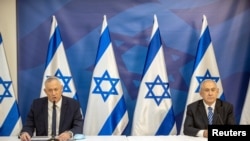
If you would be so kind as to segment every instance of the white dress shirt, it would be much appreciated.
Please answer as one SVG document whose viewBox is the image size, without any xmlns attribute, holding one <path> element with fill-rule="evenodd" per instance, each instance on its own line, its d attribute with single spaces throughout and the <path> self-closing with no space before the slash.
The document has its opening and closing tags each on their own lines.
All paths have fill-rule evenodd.
<svg viewBox="0 0 250 141">
<path fill-rule="evenodd" d="M 48 136 L 51 136 L 52 134 L 52 116 L 53 108 L 53 104 L 52 102 L 48 100 Z M 62 100 L 61 98 L 56 104 L 56 135 L 58 135 L 59 131 L 60 115 Z"/>
</svg>

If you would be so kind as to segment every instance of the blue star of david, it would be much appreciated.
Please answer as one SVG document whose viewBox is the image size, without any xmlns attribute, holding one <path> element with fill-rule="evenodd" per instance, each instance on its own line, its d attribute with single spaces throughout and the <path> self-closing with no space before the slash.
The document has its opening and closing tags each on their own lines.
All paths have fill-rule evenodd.
<svg viewBox="0 0 250 141">
<path fill-rule="evenodd" d="M 111 78 L 107 70 L 106 70 L 102 76 L 100 77 L 94 77 L 94 80 L 96 84 L 96 87 L 94 88 L 92 93 L 95 94 L 100 94 L 102 97 L 104 101 L 105 102 L 111 94 L 112 95 L 118 95 L 118 93 L 116 89 L 116 86 L 119 81 L 119 79 L 117 78 Z M 102 84 L 106 83 L 104 82 L 108 82 L 110 84 L 110 88 L 102 87 L 101 83 Z"/>
<path fill-rule="evenodd" d="M 64 76 L 60 70 L 61 69 L 57 69 L 57 70 L 54 76 L 58 77 L 61 81 L 62 79 L 63 85 L 63 92 L 71 93 L 72 92 L 69 85 L 70 80 L 71 82 L 72 76 Z M 47 77 L 49 77 L 48 75 Z"/>
<path fill-rule="evenodd" d="M 153 98 L 157 104 L 159 106 L 161 102 L 164 98 L 170 98 L 170 95 L 168 91 L 169 85 L 170 84 L 166 82 L 162 82 L 161 78 L 160 78 L 158 74 L 156 78 L 155 78 L 154 82 L 145 82 L 145 83 L 148 88 L 148 92 L 145 97 L 146 98 Z M 153 90 L 156 85 L 158 85 L 162 87 L 163 91 L 163 93 L 161 94 L 155 94 Z"/>
<path fill-rule="evenodd" d="M 219 78 L 220 77 L 212 77 L 209 71 L 210 70 L 207 70 L 204 76 L 197 76 L 196 78 L 199 83 L 199 85 L 196 90 L 195 92 L 198 93 L 200 89 L 200 85 L 204 80 L 208 79 L 215 80 L 213 81 L 218 82 Z"/>
<path fill-rule="evenodd" d="M 12 97 L 11 92 L 10 94 L 9 88 L 12 82 L 10 81 L 3 81 L 2 77 L 0 77 L 0 85 L 2 85 L 4 89 L 3 92 L 4 93 L 0 93 L 0 104 L 2 102 L 5 97 Z M 0 91 L 1 92 L 2 92 L 2 90 Z"/>
</svg>

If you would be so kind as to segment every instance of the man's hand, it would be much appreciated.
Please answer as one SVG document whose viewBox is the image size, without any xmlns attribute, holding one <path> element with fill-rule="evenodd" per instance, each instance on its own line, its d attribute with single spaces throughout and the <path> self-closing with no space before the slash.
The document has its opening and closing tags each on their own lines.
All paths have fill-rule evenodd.
<svg viewBox="0 0 250 141">
<path fill-rule="evenodd" d="M 204 130 L 203 135 L 203 137 L 208 138 L 208 130 Z"/>
<path fill-rule="evenodd" d="M 59 141 L 60 140 L 61 141 L 69 141 L 67 140 L 71 139 L 72 135 L 71 136 L 71 132 L 67 131 L 62 133 L 58 136 Z"/>
<path fill-rule="evenodd" d="M 31 140 L 31 136 L 26 132 L 22 132 L 19 137 L 20 137 L 20 140 L 23 141 L 30 141 Z"/>
</svg>

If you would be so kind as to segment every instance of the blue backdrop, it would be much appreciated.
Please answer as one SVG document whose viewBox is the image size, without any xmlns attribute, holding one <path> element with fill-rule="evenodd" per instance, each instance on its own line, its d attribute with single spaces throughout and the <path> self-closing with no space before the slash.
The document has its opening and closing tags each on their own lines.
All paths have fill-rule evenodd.
<svg viewBox="0 0 250 141">
<path fill-rule="evenodd" d="M 201 28 L 203 13 L 207 16 L 210 32 L 221 77 L 226 100 L 230 102 L 234 105 L 237 122 L 239 122 L 243 104 L 246 94 L 250 73 L 250 4 L 250 0 L 203 0 L 203 1 L 191 0 L 94 0 L 17 0 L 18 59 L 18 89 L 19 107 L 23 121 L 25 120 L 30 106 L 33 99 L 40 97 L 40 92 L 48 45 L 51 20 L 53 14 L 56 16 L 61 33 L 69 64 L 73 77 L 81 106 L 84 114 L 85 114 L 94 62 L 96 56 L 103 15 L 107 15 L 108 23 L 113 44 L 119 72 L 122 81 L 129 114 L 130 122 L 124 134 L 129 135 L 139 86 L 153 23 L 153 14 L 157 15 L 163 43 L 168 75 L 170 83 L 170 90 L 172 94 L 173 104 L 178 130 L 180 129 L 190 82 L 198 42 Z"/>
</svg>

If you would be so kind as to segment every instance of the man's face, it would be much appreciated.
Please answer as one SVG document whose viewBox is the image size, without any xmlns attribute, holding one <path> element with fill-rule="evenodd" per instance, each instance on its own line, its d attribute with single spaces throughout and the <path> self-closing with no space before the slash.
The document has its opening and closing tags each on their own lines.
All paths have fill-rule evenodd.
<svg viewBox="0 0 250 141">
<path fill-rule="evenodd" d="M 200 94 L 203 99 L 204 100 L 206 104 L 210 105 L 215 102 L 218 96 L 219 92 L 219 90 L 216 85 L 216 82 L 211 81 L 213 80 L 210 81 L 211 80 L 204 82 L 202 86 L 201 85 L 201 89 Z"/>
<path fill-rule="evenodd" d="M 60 82 L 56 80 L 51 80 L 53 81 L 48 82 L 45 84 L 45 88 L 44 90 L 47 95 L 48 99 L 52 102 L 54 101 L 57 102 L 61 99 L 62 93 L 62 88 L 63 88 Z"/>
</svg>

